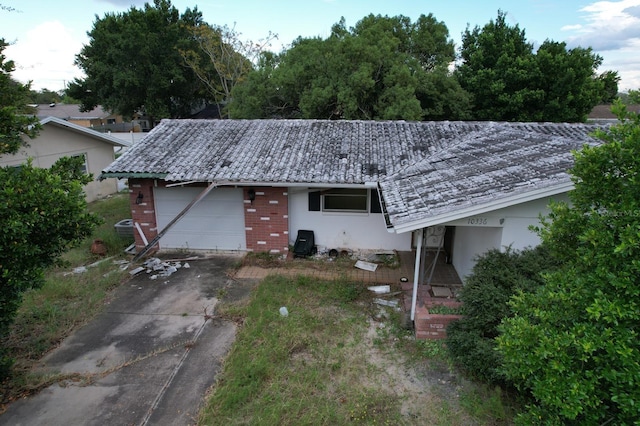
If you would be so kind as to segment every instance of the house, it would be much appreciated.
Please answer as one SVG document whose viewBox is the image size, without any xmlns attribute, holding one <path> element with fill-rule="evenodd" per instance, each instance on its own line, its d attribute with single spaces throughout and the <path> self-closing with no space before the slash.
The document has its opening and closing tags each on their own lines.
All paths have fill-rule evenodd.
<svg viewBox="0 0 640 426">
<path fill-rule="evenodd" d="M 599 104 L 601 105 L 596 105 L 588 115 L 587 119 L 589 122 L 612 123 L 619 121 L 617 117 L 612 111 L 612 104 Z M 631 104 L 626 106 L 627 111 L 637 114 L 640 114 L 640 104 Z"/>
<path fill-rule="evenodd" d="M 573 185 L 567 171 L 573 163 L 572 150 L 601 142 L 590 135 L 598 126 L 594 124 L 292 120 L 163 120 L 147 137 L 102 171 L 102 178 L 129 178 L 132 216 L 136 225 L 136 248 L 260 251 L 287 253 L 299 230 L 312 230 L 319 249 L 422 250 L 424 246 L 443 251 L 463 279 L 472 269 L 475 256 L 493 248 L 509 246 L 519 249 L 540 242 L 528 226 L 538 224 L 540 214 L 546 212 L 550 199 L 565 200 Z"/>
<path fill-rule="evenodd" d="M 103 132 L 122 132 L 126 133 L 132 131 L 137 132 L 141 132 L 140 126 L 135 123 L 126 123 L 121 115 L 111 113 L 98 106 L 90 111 L 80 111 L 80 104 L 64 104 L 52 103 L 50 104 L 40 104 L 36 106 L 36 114 L 39 119 L 43 119 L 47 117 L 54 117 L 88 128 Z"/>
<path fill-rule="evenodd" d="M 60 157 L 81 156 L 85 159 L 85 171 L 94 175 L 94 180 L 84 187 L 87 202 L 90 202 L 110 194 L 117 192 L 117 179 L 97 179 L 101 171 L 115 160 L 114 147 L 124 147 L 130 145 L 125 141 L 120 140 L 108 134 L 101 133 L 55 117 L 48 117 L 40 120 L 42 128 L 35 139 L 24 138 L 26 146 L 22 147 L 17 154 L 0 156 L 0 166 L 18 166 L 26 162 L 28 158 L 32 158 L 34 167 L 50 168 Z"/>
</svg>

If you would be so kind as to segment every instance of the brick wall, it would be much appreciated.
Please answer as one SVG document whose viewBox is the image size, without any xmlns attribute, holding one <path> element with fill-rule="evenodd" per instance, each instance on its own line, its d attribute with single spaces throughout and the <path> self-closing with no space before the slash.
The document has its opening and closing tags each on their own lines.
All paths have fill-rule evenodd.
<svg viewBox="0 0 640 426">
<path fill-rule="evenodd" d="M 446 329 L 449 324 L 462 318 L 462 315 L 444 314 L 432 314 L 428 311 L 430 306 L 441 305 L 451 307 L 457 307 L 461 306 L 461 303 L 456 301 L 438 301 L 438 302 L 417 307 L 415 315 L 415 325 L 416 339 L 444 339 L 446 336 Z"/>
<path fill-rule="evenodd" d="M 286 188 L 257 187 L 255 188 L 244 188 L 245 228 L 247 251 L 279 253 L 288 254 L 289 237 L 288 232 L 288 196 Z M 248 194 L 251 189 L 255 190 L 255 199 L 251 201 Z"/>
<path fill-rule="evenodd" d="M 148 242 L 157 236 L 158 231 L 157 227 L 155 211 L 155 204 L 153 192 L 154 183 L 154 179 L 129 179 L 130 204 L 132 217 L 134 224 L 134 233 L 136 249 L 139 251 L 146 246 L 139 232 L 135 227 L 135 223 L 139 224 Z M 142 199 L 138 200 L 139 194 L 142 194 Z M 158 244 L 151 251 L 158 249 Z"/>
</svg>

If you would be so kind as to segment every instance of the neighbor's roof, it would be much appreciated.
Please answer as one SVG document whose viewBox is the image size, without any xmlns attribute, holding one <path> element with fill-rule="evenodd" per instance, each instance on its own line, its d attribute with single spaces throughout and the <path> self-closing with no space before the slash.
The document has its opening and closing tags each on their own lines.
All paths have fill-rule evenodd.
<svg viewBox="0 0 640 426">
<path fill-rule="evenodd" d="M 467 122 L 343 121 L 313 120 L 164 120 L 141 141 L 103 171 L 102 177 L 157 177 L 169 181 L 221 181 L 243 183 L 330 185 L 379 183 L 391 224 L 399 231 L 418 229 L 422 224 L 444 219 L 453 220 L 452 212 L 479 212 L 482 206 L 498 206 L 507 203 L 571 190 L 571 181 L 567 171 L 572 165 L 572 151 L 586 144 L 598 144 L 590 135 L 598 126 L 590 124 Z"/>
<path fill-rule="evenodd" d="M 131 146 L 130 142 L 115 137 L 107 133 L 102 133 L 76 124 L 62 119 L 50 116 L 40 120 L 40 124 L 44 125 L 48 124 L 63 128 L 107 143 L 116 146 Z"/>
<path fill-rule="evenodd" d="M 111 112 L 105 111 L 100 105 L 90 111 L 82 112 L 79 104 L 63 104 L 53 103 L 51 104 L 39 104 L 37 107 L 37 117 L 42 118 L 50 116 L 59 118 L 65 120 L 84 120 L 103 119 L 112 116 Z"/>
</svg>

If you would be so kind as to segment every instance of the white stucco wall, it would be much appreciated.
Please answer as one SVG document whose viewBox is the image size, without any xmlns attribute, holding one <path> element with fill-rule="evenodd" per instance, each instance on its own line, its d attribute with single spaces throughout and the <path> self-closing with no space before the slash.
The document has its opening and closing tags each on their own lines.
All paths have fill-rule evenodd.
<svg viewBox="0 0 640 426">
<path fill-rule="evenodd" d="M 294 244 L 299 230 L 313 230 L 315 241 L 319 249 L 354 249 L 395 250 L 406 251 L 411 250 L 411 233 L 398 234 L 387 232 L 383 215 L 368 213 L 339 213 L 308 210 L 308 190 L 304 188 L 289 188 L 289 234 L 290 244 Z"/>
<path fill-rule="evenodd" d="M 115 159 L 113 145 L 92 138 L 78 133 L 49 124 L 45 124 L 36 139 L 26 139 L 28 146 L 21 148 L 19 152 L 13 155 L 0 155 L 0 166 L 15 166 L 25 163 L 28 158 L 33 158 L 33 166 L 49 169 L 60 157 L 86 154 L 88 173 L 93 173 L 94 181 L 84 186 L 87 201 L 90 202 L 107 195 L 117 192 L 117 179 L 106 179 L 102 181 L 97 180 L 97 175 Z"/>
<path fill-rule="evenodd" d="M 500 247 L 502 232 L 502 228 L 496 227 L 478 227 L 456 226 L 453 247 L 452 262 L 459 276 L 464 282 L 466 276 L 470 274 L 472 269 L 475 264 L 475 259 L 478 254 L 484 253 L 491 249 Z"/>
<path fill-rule="evenodd" d="M 501 245 L 499 246 L 503 248 L 510 245 L 514 249 L 520 250 L 528 247 L 532 247 L 539 244 L 540 240 L 537 234 L 528 229 L 531 225 L 536 226 L 540 226 L 539 214 L 547 215 L 549 212 L 548 205 L 551 200 L 569 202 L 567 193 L 556 196 L 537 200 L 513 206 L 493 212 L 492 215 L 498 216 L 504 219 Z"/>
<path fill-rule="evenodd" d="M 517 250 L 535 246 L 540 243 L 539 237 L 528 228 L 532 225 L 537 227 L 540 223 L 539 214 L 547 215 L 549 211 L 547 206 L 552 199 L 556 201 L 569 201 L 566 193 L 552 197 L 535 200 L 463 219 L 447 223 L 447 226 L 456 226 L 453 247 L 452 262 L 463 282 L 466 276 L 470 274 L 475 263 L 474 258 L 494 248 L 504 250 L 509 246 Z"/>
</svg>

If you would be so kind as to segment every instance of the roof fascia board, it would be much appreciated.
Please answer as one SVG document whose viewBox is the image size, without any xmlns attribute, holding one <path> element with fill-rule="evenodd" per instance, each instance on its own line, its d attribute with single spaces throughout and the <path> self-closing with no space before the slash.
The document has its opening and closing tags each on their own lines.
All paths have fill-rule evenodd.
<svg viewBox="0 0 640 426">
<path fill-rule="evenodd" d="M 573 190 L 574 186 L 572 182 L 568 182 L 563 184 L 515 195 L 491 202 L 478 205 L 435 216 L 428 219 L 392 226 L 396 233 L 404 233 L 461 219 L 471 216 L 485 213 L 523 203 L 567 192 Z"/>
</svg>

